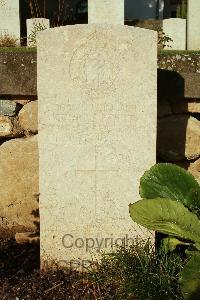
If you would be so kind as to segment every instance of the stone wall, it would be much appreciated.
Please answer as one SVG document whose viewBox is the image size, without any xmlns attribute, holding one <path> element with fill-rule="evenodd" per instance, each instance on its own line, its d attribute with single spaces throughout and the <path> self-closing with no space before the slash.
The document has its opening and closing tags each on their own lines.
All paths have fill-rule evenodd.
<svg viewBox="0 0 200 300">
<path fill-rule="evenodd" d="M 200 181 L 200 97 L 200 56 L 193 54 L 176 54 L 172 55 L 160 55 L 158 59 L 158 125 L 157 148 L 157 155 L 158 161 L 171 162 L 178 164 L 188 170 Z"/>
<path fill-rule="evenodd" d="M 0 235 L 12 235 L 17 232 L 32 231 L 38 232 L 39 228 L 39 214 L 38 203 L 39 193 L 38 180 L 37 115 L 37 107 L 36 64 L 37 58 L 35 52 L 0 52 L 0 172 L 0 216 L 1 220 Z M 173 162 L 187 169 L 194 174 L 200 182 L 200 56 L 191 54 L 163 55 L 158 56 L 158 129 L 157 158 L 158 162 Z"/>
</svg>

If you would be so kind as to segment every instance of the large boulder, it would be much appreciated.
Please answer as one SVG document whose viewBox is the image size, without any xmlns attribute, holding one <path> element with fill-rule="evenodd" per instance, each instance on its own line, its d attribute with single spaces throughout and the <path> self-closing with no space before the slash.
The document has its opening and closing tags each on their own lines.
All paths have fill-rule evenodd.
<svg viewBox="0 0 200 300">
<path fill-rule="evenodd" d="M 17 119 L 13 117 L 5 116 L 0 115 L 0 138 L 20 137 L 23 136 L 23 130 L 20 126 Z"/>
<path fill-rule="evenodd" d="M 178 161 L 187 159 L 188 160 L 192 160 L 198 158 L 200 155 L 200 121 L 194 118 L 195 117 L 190 117 L 186 115 L 175 115 L 166 117 L 158 121 L 158 139 L 157 148 L 159 158 L 163 160 L 171 162 L 174 161 Z"/>
<path fill-rule="evenodd" d="M 4 143 L 0 147 L 0 216 L 1 220 L 0 231 L 0 236 L 14 236 L 16 232 L 37 232 L 39 225 L 39 208 L 38 199 L 39 195 L 38 172 L 39 168 L 38 161 L 38 151 L 37 136 L 32 136 L 34 137 L 26 138 L 14 139 Z"/>
<path fill-rule="evenodd" d="M 20 125 L 24 130 L 27 134 L 32 133 L 34 134 L 38 132 L 38 103 L 37 101 L 33 101 L 23 106 L 19 113 L 19 121 Z"/>
</svg>

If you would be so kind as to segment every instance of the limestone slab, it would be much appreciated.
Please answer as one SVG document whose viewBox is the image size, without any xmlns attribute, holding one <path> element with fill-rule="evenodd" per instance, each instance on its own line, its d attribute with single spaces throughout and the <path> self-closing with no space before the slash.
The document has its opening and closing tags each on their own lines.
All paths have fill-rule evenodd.
<svg viewBox="0 0 200 300">
<path fill-rule="evenodd" d="M 77 25 L 52 29 L 38 34 L 38 83 L 39 127 L 39 151 L 41 239 L 41 257 L 43 265 L 47 262 L 71 262 L 74 258 L 80 262 L 96 259 L 99 254 L 99 248 L 103 251 L 110 251 L 118 239 L 140 235 L 146 238 L 150 234 L 133 223 L 129 215 L 128 205 L 139 198 L 139 181 L 142 174 L 156 162 L 156 141 L 157 105 L 156 101 L 157 59 L 157 33 L 148 30 L 118 25 Z M 86 249 L 86 245 L 89 238 L 92 245 L 90 249 Z M 113 240 L 109 245 L 105 244 L 105 239 Z"/>
<path fill-rule="evenodd" d="M 188 0 L 187 22 L 187 49 L 190 50 L 200 50 L 200 36 L 199 32 L 200 24 L 200 17 L 199 19 L 200 11 L 200 1 L 196 0 Z"/>
<path fill-rule="evenodd" d="M 20 24 L 19 5 L 19 0 L 0 0 L 0 35 L 8 34 L 9 35 L 14 37 L 19 40 L 20 38 Z"/>
<path fill-rule="evenodd" d="M 124 0 L 100 0 L 102 1 L 96 0 L 88 0 L 88 23 L 91 24 L 119 24 L 123 25 L 124 23 Z"/>
<path fill-rule="evenodd" d="M 186 20 L 181 18 L 171 18 L 163 20 L 163 31 L 167 37 L 171 38 L 173 40 L 168 42 L 165 48 L 165 49 L 180 50 L 186 50 Z"/>
</svg>

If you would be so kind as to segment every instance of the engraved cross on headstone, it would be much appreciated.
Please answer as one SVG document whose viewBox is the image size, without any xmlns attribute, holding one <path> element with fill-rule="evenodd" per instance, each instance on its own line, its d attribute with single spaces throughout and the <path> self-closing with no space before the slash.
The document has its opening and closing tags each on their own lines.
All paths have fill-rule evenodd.
<svg viewBox="0 0 200 300">
<path fill-rule="evenodd" d="M 124 0 L 88 0 L 88 23 L 91 24 L 110 24 L 115 25 L 119 24 L 124 25 Z"/>
</svg>

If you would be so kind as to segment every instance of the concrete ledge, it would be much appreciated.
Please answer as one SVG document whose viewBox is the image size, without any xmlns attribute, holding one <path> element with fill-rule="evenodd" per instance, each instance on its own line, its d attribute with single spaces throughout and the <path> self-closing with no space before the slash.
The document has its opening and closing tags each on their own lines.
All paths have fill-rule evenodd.
<svg viewBox="0 0 200 300">
<path fill-rule="evenodd" d="M 187 54 L 170 56 L 172 55 L 158 55 L 158 95 L 162 98 L 200 98 L 200 55 L 189 55 Z M 17 97 L 26 96 L 37 97 L 37 52 L 19 51 L 12 52 L 10 51 L 0 51 L 0 96 L 12 96 Z"/>
<path fill-rule="evenodd" d="M 160 69 L 158 69 L 158 97 L 161 98 L 173 99 L 181 98 L 179 99 L 188 98 L 194 98 L 192 99 L 200 98 L 200 74 L 198 73 L 192 73 L 178 72 Z"/>
<path fill-rule="evenodd" d="M 37 94 L 37 54 L 33 52 L 10 52 L 2 51 L 0 54 L 0 96 L 8 95 L 19 96 L 36 96 Z"/>
</svg>

